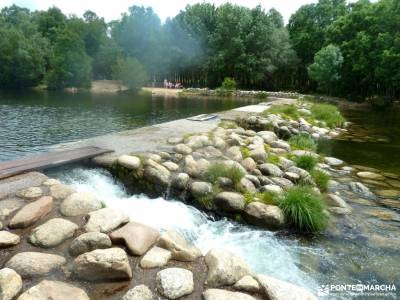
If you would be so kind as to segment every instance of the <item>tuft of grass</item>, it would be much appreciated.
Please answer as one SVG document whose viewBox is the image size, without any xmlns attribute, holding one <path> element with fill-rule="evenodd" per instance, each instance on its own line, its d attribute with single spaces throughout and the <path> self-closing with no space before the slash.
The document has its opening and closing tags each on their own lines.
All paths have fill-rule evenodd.
<svg viewBox="0 0 400 300">
<path fill-rule="evenodd" d="M 270 145 L 265 143 L 264 144 L 264 149 L 266 153 L 269 153 L 271 149 Z"/>
<path fill-rule="evenodd" d="M 305 186 L 296 186 L 286 191 L 279 202 L 279 206 L 282 210 L 288 223 L 293 227 L 302 232 L 317 232 L 325 229 L 328 224 L 329 217 L 325 212 L 325 206 L 322 197 L 313 191 L 311 187 Z"/>
<path fill-rule="evenodd" d="M 228 166 L 225 164 L 217 162 L 210 165 L 210 166 L 204 175 L 206 180 L 210 182 L 216 182 L 219 177 L 226 177 L 232 180 L 232 181 L 235 186 L 239 185 L 240 181 L 244 177 L 244 173 L 241 169 L 236 166 Z"/>
<path fill-rule="evenodd" d="M 197 199 L 200 205 L 207 209 L 211 210 L 213 206 L 215 196 L 222 191 L 218 184 L 214 184 L 212 190 L 212 192 L 208 194 Z"/>
<path fill-rule="evenodd" d="M 330 179 L 330 177 L 327 173 L 320 170 L 312 170 L 310 174 L 318 187 L 322 192 L 326 192 L 327 191 L 328 183 Z"/>
<path fill-rule="evenodd" d="M 273 154 L 269 154 L 268 157 L 268 162 L 274 164 L 274 165 L 278 165 L 280 163 L 280 159 L 279 156 Z"/>
<path fill-rule="evenodd" d="M 225 129 L 234 129 L 238 127 L 236 123 L 235 122 L 227 121 L 221 121 L 218 126 Z"/>
<path fill-rule="evenodd" d="M 261 91 L 256 94 L 256 98 L 263 99 L 267 99 L 268 97 L 268 93 L 264 91 Z"/>
<path fill-rule="evenodd" d="M 315 141 L 309 134 L 305 133 L 302 133 L 297 135 L 293 135 L 288 141 L 292 149 L 297 150 L 305 150 L 316 151 L 317 147 L 317 145 Z"/>
<path fill-rule="evenodd" d="M 245 202 L 245 204 L 246 206 L 251 203 L 255 201 L 255 194 L 247 191 L 248 192 L 246 192 L 243 194 Z"/>
<path fill-rule="evenodd" d="M 251 156 L 251 151 L 246 147 L 242 147 L 244 146 L 240 147 L 240 150 L 243 158 L 247 158 Z"/>
<path fill-rule="evenodd" d="M 270 205 L 278 205 L 279 203 L 279 195 L 273 192 L 264 192 L 260 194 L 259 195 L 258 197 L 262 203 Z"/>
<path fill-rule="evenodd" d="M 296 119 L 299 117 L 299 113 L 296 106 L 292 105 L 273 105 L 267 110 L 263 112 L 263 115 L 276 114 L 280 114 L 282 117 Z"/>
<path fill-rule="evenodd" d="M 323 103 L 324 104 L 315 104 L 311 107 L 311 111 L 313 118 L 317 119 L 317 120 L 325 122 L 328 127 L 331 128 L 339 127 L 343 126 L 343 125 L 345 121 L 344 117 L 343 117 L 337 107 L 331 104 L 327 104 Z"/>
<path fill-rule="evenodd" d="M 314 169 L 318 162 L 318 159 L 310 155 L 301 155 L 303 156 L 298 156 L 293 158 L 294 163 L 295 161 L 296 166 L 310 172 L 311 171 Z"/>
</svg>

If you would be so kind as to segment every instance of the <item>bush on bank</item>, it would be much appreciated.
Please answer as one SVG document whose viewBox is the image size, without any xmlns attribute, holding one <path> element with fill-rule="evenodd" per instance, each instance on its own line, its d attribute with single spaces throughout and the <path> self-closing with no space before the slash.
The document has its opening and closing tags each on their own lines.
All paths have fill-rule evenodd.
<svg viewBox="0 0 400 300">
<path fill-rule="evenodd" d="M 293 150 L 307 150 L 314 151 L 317 149 L 317 145 L 315 141 L 309 134 L 305 133 L 300 133 L 302 134 L 295 135 L 291 137 L 288 141 L 290 145 Z"/>
</svg>

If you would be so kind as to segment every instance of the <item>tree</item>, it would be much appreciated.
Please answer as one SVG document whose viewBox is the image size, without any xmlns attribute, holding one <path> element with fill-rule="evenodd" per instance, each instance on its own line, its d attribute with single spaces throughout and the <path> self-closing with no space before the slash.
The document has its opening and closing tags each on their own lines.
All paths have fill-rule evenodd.
<svg viewBox="0 0 400 300">
<path fill-rule="evenodd" d="M 318 84 L 321 91 L 331 93 L 333 88 L 333 84 L 339 80 L 340 78 L 339 72 L 343 62 L 343 57 L 339 48 L 333 45 L 329 45 L 317 52 L 314 59 L 314 63 L 308 67 L 308 73 L 311 79 L 315 80 Z"/>
<path fill-rule="evenodd" d="M 112 69 L 113 77 L 115 80 L 119 80 L 124 84 L 131 90 L 136 91 L 143 87 L 147 80 L 147 75 L 146 71 L 144 67 L 138 60 L 134 58 L 130 58 L 122 59 L 118 59 L 116 65 Z"/>
</svg>

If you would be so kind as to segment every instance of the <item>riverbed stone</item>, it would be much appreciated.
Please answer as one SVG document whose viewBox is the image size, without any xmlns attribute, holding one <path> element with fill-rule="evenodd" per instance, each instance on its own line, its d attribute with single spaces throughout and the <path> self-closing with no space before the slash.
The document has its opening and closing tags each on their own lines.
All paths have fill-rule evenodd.
<svg viewBox="0 0 400 300">
<path fill-rule="evenodd" d="M 98 210 L 102 208 L 102 204 L 97 198 L 95 194 L 91 192 L 77 192 L 72 194 L 62 201 L 60 208 L 60 212 L 65 216 L 70 217 L 82 215 Z"/>
<path fill-rule="evenodd" d="M 188 295 L 192 293 L 194 289 L 193 275 L 191 271 L 181 268 L 168 268 L 158 272 L 156 277 L 157 287 L 158 290 L 161 294 L 169 299 L 177 299 L 183 296 Z"/>
<path fill-rule="evenodd" d="M 192 194 L 196 199 L 201 198 L 210 194 L 211 194 L 212 190 L 212 186 L 211 183 L 206 182 L 194 181 L 196 182 L 192 182 L 190 186 L 190 190 Z"/>
<path fill-rule="evenodd" d="M 221 192 L 215 196 L 214 201 L 215 205 L 222 210 L 228 212 L 239 212 L 243 210 L 245 206 L 245 203 L 244 196 L 238 193 L 232 192 Z"/>
<path fill-rule="evenodd" d="M 341 160 L 333 157 L 325 157 L 324 160 L 328 165 L 336 167 L 343 165 L 345 163 Z"/>
<path fill-rule="evenodd" d="M 229 148 L 228 148 L 226 152 L 226 155 L 230 158 L 235 161 L 242 161 L 243 157 L 242 156 L 242 152 L 241 154 L 240 147 L 238 146 L 233 146 Z"/>
<path fill-rule="evenodd" d="M 123 296 L 121 300 L 155 300 L 151 291 L 147 286 L 142 284 L 143 285 L 138 285 L 131 289 Z"/>
<path fill-rule="evenodd" d="M 260 226 L 270 229 L 279 229 L 283 228 L 285 224 L 285 220 L 284 215 L 282 211 L 278 206 L 270 205 L 265 204 L 260 202 L 253 202 L 246 206 L 244 213 L 244 219 L 249 223 L 253 225 Z"/>
<path fill-rule="evenodd" d="M 110 233 L 110 237 L 113 243 L 119 243 L 123 242 L 129 250 L 131 254 L 135 255 L 140 256 L 147 252 L 158 240 L 160 236 L 159 232 L 155 229 L 146 225 L 134 222 L 130 222 L 122 227 Z"/>
<path fill-rule="evenodd" d="M 285 150 L 286 151 L 290 151 L 290 145 L 286 142 L 281 140 L 278 140 L 274 141 L 270 143 L 269 143 L 272 148 L 280 148 Z"/>
<path fill-rule="evenodd" d="M 16 195 L 21 198 L 27 199 L 30 200 L 38 198 L 42 196 L 43 194 L 43 192 L 41 188 L 39 187 L 28 187 L 28 188 L 18 191 Z"/>
<path fill-rule="evenodd" d="M 2 230 L 1 232 L 0 230 L 0 248 L 5 248 L 9 247 L 14 246 L 20 243 L 20 239 L 19 235 L 14 234 L 10 232 Z"/>
<path fill-rule="evenodd" d="M 273 164 L 269 163 L 264 163 L 259 166 L 260 171 L 265 175 L 268 175 L 276 177 L 281 177 L 283 174 L 282 170 L 277 166 Z"/>
<path fill-rule="evenodd" d="M 31 243 L 37 246 L 45 248 L 51 248 L 56 246 L 60 244 L 66 240 L 72 237 L 77 229 L 78 229 L 78 225 L 68 220 L 60 218 L 54 218 L 39 226 L 33 229 L 29 239 Z"/>
<path fill-rule="evenodd" d="M 310 156 L 316 158 L 320 157 L 319 156 L 319 155 L 313 152 L 306 150 L 295 150 L 291 152 L 292 155 L 297 156 Z"/>
<path fill-rule="evenodd" d="M 149 250 L 143 257 L 140 262 L 140 267 L 145 269 L 148 268 L 157 268 L 165 266 L 171 258 L 173 254 L 169 251 L 165 249 L 155 246 Z"/>
<path fill-rule="evenodd" d="M 46 196 L 42 197 L 35 201 L 26 205 L 20 209 L 17 213 L 11 220 L 9 224 L 9 228 L 24 228 L 28 227 L 46 215 L 52 210 L 53 204 L 53 198 Z"/>
<path fill-rule="evenodd" d="M 281 194 L 283 191 L 283 189 L 278 185 L 272 184 L 268 184 L 270 185 L 265 185 L 261 187 L 260 191 L 264 192 L 268 192 L 277 194 Z"/>
<path fill-rule="evenodd" d="M 296 173 L 292 172 L 285 172 L 283 176 L 287 179 L 293 182 L 297 182 L 300 178 L 300 175 Z"/>
<path fill-rule="evenodd" d="M 98 249 L 104 249 L 109 248 L 113 245 L 108 235 L 100 232 L 88 232 L 82 234 L 72 241 L 70 245 L 69 251 L 72 256 L 77 256 L 83 253 L 92 251 Z"/>
<path fill-rule="evenodd" d="M 277 135 L 274 132 L 270 131 L 261 131 L 257 133 L 257 135 L 262 137 L 265 143 L 270 144 L 278 139 Z"/>
<path fill-rule="evenodd" d="M 150 159 L 146 162 L 146 165 L 144 171 L 144 178 L 157 186 L 159 185 L 163 187 L 164 187 L 168 186 L 169 180 L 171 174 L 169 170 L 163 166 L 154 161 Z"/>
<path fill-rule="evenodd" d="M 23 293 L 18 299 L 19 300 L 64 300 L 68 299 L 81 300 L 90 300 L 89 296 L 87 295 L 85 291 L 68 283 L 63 282 L 59 281 L 55 281 L 43 280 L 38 284 L 32 287 Z"/>
<path fill-rule="evenodd" d="M 69 186 L 62 184 L 55 184 L 50 186 L 50 194 L 54 199 L 58 200 L 62 200 L 69 196 L 73 193 L 75 192 L 74 189 Z"/>
<path fill-rule="evenodd" d="M 381 190 L 376 190 L 375 192 L 378 196 L 383 197 L 392 198 L 396 198 L 400 197 L 400 191 L 398 190 L 385 189 Z"/>
<path fill-rule="evenodd" d="M 258 293 L 260 289 L 260 286 L 258 282 L 250 275 L 247 275 L 243 277 L 233 285 L 236 290 L 246 291 L 247 292 L 254 293 Z"/>
<path fill-rule="evenodd" d="M 248 171 L 251 172 L 257 168 L 257 165 L 253 158 L 249 157 L 248 157 L 244 159 L 241 163 L 244 168 Z"/>
<path fill-rule="evenodd" d="M 267 158 L 267 154 L 264 148 L 259 147 L 250 151 L 250 157 L 254 159 L 254 161 L 259 162 L 265 162 Z"/>
<path fill-rule="evenodd" d="M 0 201 L 0 220 L 4 220 L 23 206 L 24 206 L 25 202 L 24 200 L 17 198 L 9 198 Z"/>
<path fill-rule="evenodd" d="M 16 193 L 21 190 L 31 187 L 39 186 L 49 178 L 42 173 L 36 172 L 30 172 L 22 174 L 3 179 L 0 182 L 0 200 L 8 196 Z"/>
<path fill-rule="evenodd" d="M 167 168 L 170 172 L 174 172 L 178 170 L 179 168 L 179 166 L 175 163 L 171 161 L 167 161 L 161 164 L 163 165 L 163 166 Z"/>
<path fill-rule="evenodd" d="M 250 272 L 249 266 L 247 264 L 242 258 L 225 249 L 212 249 L 205 255 L 205 261 L 208 267 L 208 271 L 206 284 L 213 287 L 218 287 L 235 284 L 238 281 L 244 276 L 249 274 Z"/>
<path fill-rule="evenodd" d="M 244 177 L 240 180 L 240 184 L 241 186 L 246 192 L 253 193 L 257 192 L 257 190 L 253 182 L 246 177 Z"/>
<path fill-rule="evenodd" d="M 255 298 L 249 295 L 239 292 L 234 292 L 221 289 L 207 289 L 202 295 L 204 300 L 256 300 Z"/>
<path fill-rule="evenodd" d="M 76 277 L 84 280 L 93 281 L 103 281 L 121 279 L 128 279 L 132 278 L 132 272 L 126 252 L 120 248 L 110 248 L 108 249 L 97 249 L 80 255 L 74 260 L 72 270 Z"/>
<path fill-rule="evenodd" d="M 350 190 L 366 198 L 375 198 L 375 195 L 370 191 L 368 187 L 367 187 L 363 184 L 359 182 L 350 182 L 349 184 Z"/>
<path fill-rule="evenodd" d="M 192 153 L 192 148 L 188 146 L 185 144 L 178 144 L 174 146 L 173 150 L 178 153 L 185 155 L 188 155 Z"/>
<path fill-rule="evenodd" d="M 9 268 L 4 268 L 0 270 L 0 299 L 3 300 L 12 300 L 19 292 L 22 288 L 22 280 L 20 275 L 13 270 Z"/>
<path fill-rule="evenodd" d="M 268 276 L 264 275 L 257 275 L 256 278 L 259 283 L 263 291 L 270 300 L 317 300 L 317 297 L 308 290 L 299 286 Z"/>
<path fill-rule="evenodd" d="M 167 142 L 170 144 L 175 145 L 183 142 L 183 138 L 181 137 L 172 137 L 168 138 Z"/>
<path fill-rule="evenodd" d="M 270 177 L 270 178 L 274 184 L 278 185 L 284 189 L 287 189 L 294 186 L 293 182 L 285 178 L 279 177 Z"/>
<path fill-rule="evenodd" d="M 336 207 L 349 208 L 348 204 L 339 196 L 334 194 L 328 194 L 326 200 L 328 205 Z"/>
<path fill-rule="evenodd" d="M 184 172 L 176 174 L 172 177 L 171 184 L 172 187 L 181 190 L 185 190 L 188 186 L 190 180 L 190 176 L 186 173 L 182 173 Z"/>
<path fill-rule="evenodd" d="M 124 167 L 131 170 L 137 170 L 141 166 L 141 162 L 140 158 L 136 156 L 126 155 L 121 155 L 123 156 L 119 156 L 117 160 L 118 164 L 119 164 Z"/>
<path fill-rule="evenodd" d="M 88 215 L 89 219 L 87 223 L 84 227 L 86 232 L 100 232 L 107 233 L 113 230 L 123 224 L 129 222 L 129 218 L 127 214 L 118 210 L 111 208 L 104 208 L 99 210 L 91 212 Z"/>
<path fill-rule="evenodd" d="M 385 178 L 385 177 L 379 174 L 373 172 L 365 171 L 360 171 L 362 172 L 357 172 L 357 176 L 363 179 L 378 180 L 384 180 Z"/>
<path fill-rule="evenodd" d="M 59 180 L 52 178 L 50 178 L 43 182 L 43 185 L 46 186 L 50 187 L 50 186 L 58 184 L 62 184 Z"/>
<path fill-rule="evenodd" d="M 42 276 L 46 275 L 52 271 L 59 268 L 67 262 L 64 257 L 58 255 L 36 252 L 21 252 L 14 255 L 5 265 L 5 267 L 12 269 L 18 273 L 23 278 L 28 278 Z"/>
<path fill-rule="evenodd" d="M 400 209 L 400 202 L 399 200 L 389 199 L 383 199 L 379 200 L 379 202 L 380 203 L 386 206 L 397 209 Z"/>
<path fill-rule="evenodd" d="M 200 250 L 197 247 L 189 245 L 184 237 L 177 232 L 173 230 L 168 231 L 163 233 L 158 241 L 157 246 L 165 249 L 171 251 L 173 259 L 180 261 L 194 261 L 202 255 Z"/>
</svg>

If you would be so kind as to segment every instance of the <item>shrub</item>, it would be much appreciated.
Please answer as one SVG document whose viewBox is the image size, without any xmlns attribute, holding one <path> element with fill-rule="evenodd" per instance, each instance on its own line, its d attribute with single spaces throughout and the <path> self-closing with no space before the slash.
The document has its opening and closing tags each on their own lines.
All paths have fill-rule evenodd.
<svg viewBox="0 0 400 300">
<path fill-rule="evenodd" d="M 345 120 L 336 106 L 329 104 L 324 104 L 326 103 L 322 104 L 314 104 L 311 109 L 312 115 L 317 120 L 325 122 L 329 128 L 333 128 L 343 126 Z"/>
<path fill-rule="evenodd" d="M 216 182 L 219 177 L 226 177 L 232 180 L 232 181 L 235 186 L 239 184 L 241 179 L 243 178 L 245 174 L 244 173 L 239 167 L 235 166 L 229 166 L 223 163 L 215 163 L 210 166 L 205 174 L 205 179 L 209 181 L 210 182 Z"/>
<path fill-rule="evenodd" d="M 293 150 L 294 149 L 295 149 L 315 151 L 317 149 L 317 145 L 315 141 L 310 135 L 306 133 L 302 133 L 302 134 L 295 135 L 291 137 L 288 141 Z"/>
<path fill-rule="evenodd" d="M 319 170 L 312 170 L 311 173 L 311 175 L 319 189 L 323 192 L 324 192 L 327 190 L 329 179 L 330 181 L 330 177 L 326 172 Z"/>
<path fill-rule="evenodd" d="M 301 155 L 303 156 L 298 156 L 293 159 L 297 167 L 301 168 L 310 172 L 310 171 L 314 169 L 318 162 L 318 159 L 313 156 L 309 155 Z"/>
<path fill-rule="evenodd" d="M 325 208 L 323 200 L 320 195 L 314 192 L 311 187 L 305 186 L 296 186 L 285 192 L 280 201 L 279 206 L 282 210 L 288 223 L 293 227 L 302 232 L 317 232 L 323 230 L 327 226 L 329 216 L 324 212 Z"/>
<path fill-rule="evenodd" d="M 148 78 L 146 70 L 144 66 L 135 58 L 128 58 L 124 59 L 118 59 L 116 63 L 112 68 L 112 73 L 113 79 L 122 81 L 124 85 L 125 85 L 131 90 L 137 91 L 144 86 Z"/>
<path fill-rule="evenodd" d="M 236 90 L 236 80 L 235 82 L 234 78 L 229 77 L 225 77 L 223 82 L 222 83 L 221 88 L 224 90 L 230 90 L 228 91 Z"/>
<path fill-rule="evenodd" d="M 267 99 L 268 95 L 267 92 L 263 91 L 261 91 L 257 93 L 256 97 L 260 99 Z"/>
</svg>

